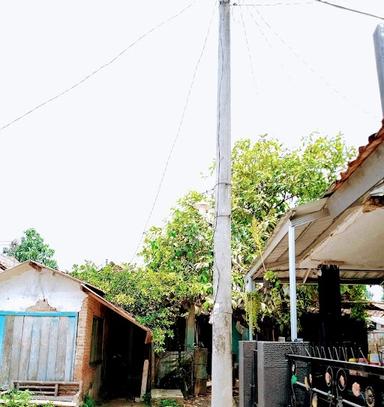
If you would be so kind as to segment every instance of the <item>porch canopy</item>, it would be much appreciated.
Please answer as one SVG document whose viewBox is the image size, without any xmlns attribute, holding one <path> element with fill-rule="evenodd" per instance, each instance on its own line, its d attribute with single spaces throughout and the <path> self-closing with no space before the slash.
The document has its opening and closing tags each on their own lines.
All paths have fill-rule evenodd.
<svg viewBox="0 0 384 407">
<path fill-rule="evenodd" d="M 294 271 L 297 283 L 317 283 L 319 265 L 337 265 L 340 270 L 340 280 L 345 283 L 376 284 L 384 282 L 384 126 L 379 132 L 371 136 L 367 145 L 359 149 L 358 157 L 350 163 L 346 172 L 341 175 L 340 180 L 334 183 L 322 199 L 292 209 L 282 218 L 268 242 L 262 255 L 256 259 L 246 277 L 247 287 L 251 289 L 254 282 L 261 282 L 265 270 L 274 270 L 282 281 L 289 281 L 289 270 Z"/>
</svg>

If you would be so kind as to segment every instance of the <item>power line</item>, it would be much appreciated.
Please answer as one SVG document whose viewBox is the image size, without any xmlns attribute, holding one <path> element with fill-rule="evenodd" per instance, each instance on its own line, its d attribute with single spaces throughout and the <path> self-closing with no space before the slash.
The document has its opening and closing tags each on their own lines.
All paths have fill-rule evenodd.
<svg viewBox="0 0 384 407">
<path fill-rule="evenodd" d="M 122 56 L 130 49 L 142 40 L 165 25 L 178 17 L 188 10 L 197 0 L 194 0 L 175 14 L 169 17 L 142 34 L 110 60 L 100 66 L 69 87 L 52 97 L 37 105 L 26 112 L 0 127 L 0 132 L 29 115 L 63 96 L 78 87 L 98 73 L 112 64 L 116 61 Z"/>
<path fill-rule="evenodd" d="M 302 1 L 286 2 L 264 3 L 233 3 L 232 6 L 239 7 L 259 7 L 282 6 L 293 6 L 308 5 L 312 5 L 316 3 L 314 2 L 320 3 L 343 10 L 382 20 L 384 20 L 383 16 L 376 15 L 376 14 L 360 10 L 354 9 L 338 4 L 323 0 L 312 0 L 310 1 Z"/>
<path fill-rule="evenodd" d="M 190 86 L 188 90 L 181 116 L 177 129 L 175 137 L 172 142 L 161 176 L 149 214 L 145 222 L 142 234 L 134 252 L 131 259 L 131 263 L 132 263 L 138 252 L 145 236 L 160 194 L 173 152 L 175 148 L 177 142 L 180 137 L 186 114 L 187 108 L 188 108 L 192 92 L 196 79 L 199 67 L 206 48 L 216 8 L 216 0 L 214 0 L 214 4 L 212 13 L 209 22 L 207 31 L 204 39 L 202 48 L 194 68 L 193 72 Z"/>
<path fill-rule="evenodd" d="M 243 31 L 246 46 L 247 50 L 250 67 L 252 79 L 255 87 L 256 92 L 258 87 L 257 84 L 256 76 L 255 72 L 253 59 L 250 47 L 249 37 L 245 23 L 243 12 L 243 11 L 240 7 L 240 15 Z"/>
<path fill-rule="evenodd" d="M 334 92 L 338 96 L 343 100 L 370 117 L 375 117 L 372 113 L 357 103 L 351 100 L 334 87 L 324 75 L 316 70 L 313 65 L 308 62 L 293 46 L 286 41 L 284 37 L 277 32 L 265 18 L 261 12 L 256 8 L 255 10 L 258 15 L 265 25 L 280 42 L 311 72 L 323 81 L 324 85 Z M 255 23 L 257 26 L 257 23 L 253 14 L 250 9 L 247 9 Z"/>
<path fill-rule="evenodd" d="M 306 5 L 313 4 L 313 0 L 309 0 L 311 1 L 306 1 L 286 2 L 265 3 L 233 3 L 232 6 L 237 7 L 256 7 L 285 6 L 293 6 Z"/>
<path fill-rule="evenodd" d="M 333 3 L 323 0 L 313 0 L 316 2 L 326 5 L 341 9 L 347 11 L 359 14 L 378 19 L 383 20 L 384 20 L 384 17 L 371 13 L 355 9 L 350 8 L 345 6 Z"/>
</svg>

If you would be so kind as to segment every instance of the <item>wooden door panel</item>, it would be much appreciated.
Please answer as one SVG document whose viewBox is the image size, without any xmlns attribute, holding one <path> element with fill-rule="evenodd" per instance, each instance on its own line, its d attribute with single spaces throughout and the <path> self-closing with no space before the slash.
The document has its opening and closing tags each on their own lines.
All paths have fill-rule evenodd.
<svg viewBox="0 0 384 407">
<path fill-rule="evenodd" d="M 74 361 L 77 321 L 77 314 L 67 314 L 63 316 L 59 313 L 15 313 L 15 315 L 0 312 L 0 386 L 9 385 L 14 380 L 73 381 L 73 365 Z"/>
</svg>

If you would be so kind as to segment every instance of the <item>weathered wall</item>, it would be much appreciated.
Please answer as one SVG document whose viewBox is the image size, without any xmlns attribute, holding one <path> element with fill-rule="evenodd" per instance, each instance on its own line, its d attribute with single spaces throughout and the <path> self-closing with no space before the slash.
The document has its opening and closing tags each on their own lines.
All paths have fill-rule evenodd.
<svg viewBox="0 0 384 407">
<path fill-rule="evenodd" d="M 257 383 L 257 366 L 255 366 L 255 352 L 257 348 L 257 341 L 239 341 L 239 407 L 248 407 L 254 405 L 252 403 L 253 397 L 257 398 L 256 392 L 255 383 Z"/>
<path fill-rule="evenodd" d="M 78 283 L 50 270 L 44 269 L 40 272 L 28 265 L 12 271 L 0 273 L 0 311 L 25 311 L 29 310 L 41 302 L 47 303 L 53 310 L 60 312 L 79 312 L 86 295 L 81 289 Z"/>
<path fill-rule="evenodd" d="M 105 314 L 105 307 L 93 298 L 87 295 L 83 303 L 79 314 L 76 347 L 76 352 L 74 376 L 74 381 L 82 381 L 83 385 L 83 393 L 85 394 L 89 393 L 93 398 L 97 398 L 100 387 L 101 372 L 102 364 L 90 365 L 90 358 L 93 318 L 94 316 L 104 318 Z"/>
</svg>

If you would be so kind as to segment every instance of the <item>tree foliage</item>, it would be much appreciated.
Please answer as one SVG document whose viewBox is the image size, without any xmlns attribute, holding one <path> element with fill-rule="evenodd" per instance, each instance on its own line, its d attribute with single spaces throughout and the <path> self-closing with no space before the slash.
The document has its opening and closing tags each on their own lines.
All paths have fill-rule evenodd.
<svg viewBox="0 0 384 407">
<path fill-rule="evenodd" d="M 213 239 L 214 230 L 213 199 L 210 195 L 191 192 L 181 199 L 171 211 L 169 218 L 163 227 L 152 227 L 146 234 L 142 251 L 144 266 L 140 270 L 127 265 L 120 267 L 109 265 L 100 269 L 91 264 L 75 267 L 75 274 L 105 290 L 109 299 L 131 312 L 143 323 L 153 329 L 156 349 L 162 351 L 166 335 L 172 335 L 171 328 L 184 304 L 194 303 L 209 307 L 212 303 Z M 324 193 L 353 154 L 353 150 L 346 147 L 341 136 L 329 137 L 311 135 L 303 140 L 299 147 L 290 150 L 276 140 L 263 135 L 255 142 L 245 139 L 235 143 L 232 154 L 232 189 L 233 193 L 232 234 L 233 301 L 235 307 L 241 301 L 240 290 L 243 283 L 243 276 L 254 258 L 262 249 L 277 221 L 289 207 L 318 198 Z M 272 317 L 281 330 L 287 325 L 288 298 L 284 288 L 272 274 L 266 284 L 270 289 L 261 288 L 255 296 L 259 296 L 260 302 L 253 302 L 254 310 L 261 311 L 261 318 Z M 298 298 L 300 307 L 304 309 L 313 299 L 309 290 L 299 289 Z"/>
<path fill-rule="evenodd" d="M 190 192 L 178 202 L 177 206 L 171 210 L 171 215 L 163 228 L 152 227 L 146 235 L 142 255 L 147 269 L 155 272 L 176 273 L 182 277 L 184 281 L 191 285 L 198 284 L 201 294 L 211 293 L 212 287 L 211 281 L 213 260 L 213 231 L 211 214 L 204 209 L 212 207 L 212 201 L 202 194 L 195 192 Z M 191 293 L 198 292 L 193 289 Z"/>
<path fill-rule="evenodd" d="M 52 268 L 57 269 L 58 267 L 56 260 L 54 258 L 55 251 L 47 244 L 46 244 L 41 236 L 33 227 L 25 231 L 20 241 L 14 240 L 9 247 L 3 249 L 4 254 L 14 257 L 21 262 L 31 260 L 33 260 Z"/>
<path fill-rule="evenodd" d="M 260 252 L 278 220 L 290 207 L 316 199 L 323 195 L 353 155 L 354 150 L 346 146 L 340 134 L 334 137 L 326 137 L 313 134 L 303 140 L 299 147 L 290 150 L 277 140 L 263 136 L 254 143 L 247 139 L 238 141 L 234 147 L 232 156 L 233 168 L 232 174 L 233 194 L 232 228 L 234 265 L 242 271 L 247 270 L 256 253 Z"/>
<path fill-rule="evenodd" d="M 183 308 L 191 298 L 196 298 L 200 292 L 200 285 L 191 283 L 191 279 L 186 281 L 183 275 L 175 271 L 165 272 L 161 270 L 156 271 L 149 269 L 140 268 L 128 264 L 118 265 L 111 263 L 103 267 L 99 267 L 89 262 L 82 265 L 74 265 L 72 275 L 102 289 L 106 294 L 108 300 L 132 313 L 139 322 L 152 329 L 154 337 L 154 348 L 157 353 L 164 350 L 165 339 L 173 335 L 172 327 Z"/>
</svg>

